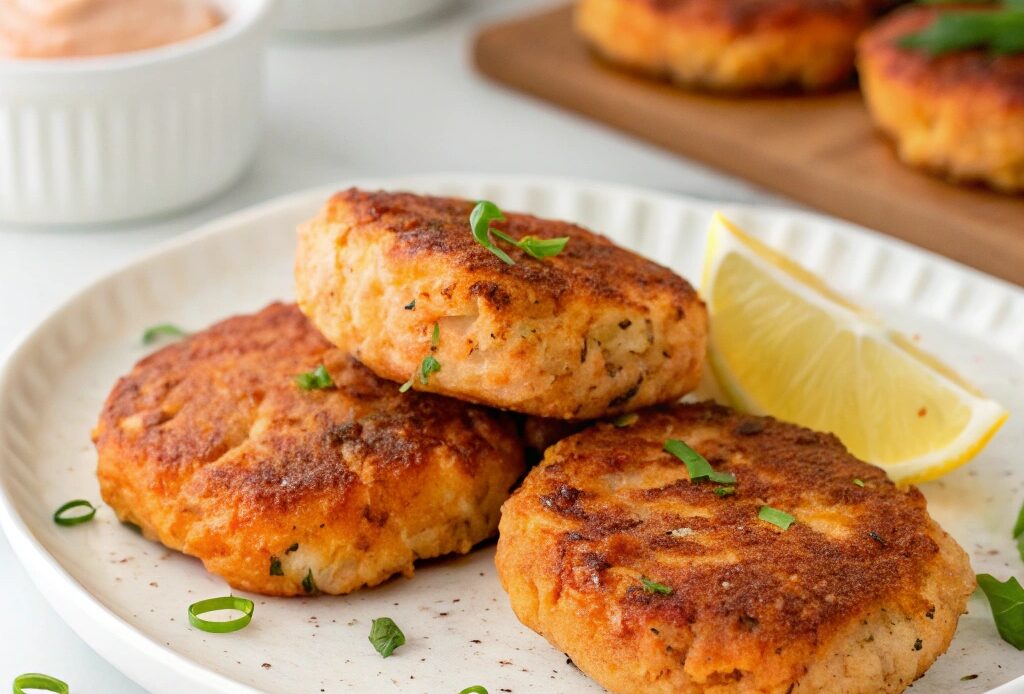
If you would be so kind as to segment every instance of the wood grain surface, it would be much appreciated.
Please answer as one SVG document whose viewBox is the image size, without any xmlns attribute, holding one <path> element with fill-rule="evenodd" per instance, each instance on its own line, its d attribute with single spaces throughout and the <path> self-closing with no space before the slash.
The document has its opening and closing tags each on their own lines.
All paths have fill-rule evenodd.
<svg viewBox="0 0 1024 694">
<path fill-rule="evenodd" d="M 694 93 L 610 67 L 595 59 L 573 32 L 570 7 L 561 8 L 486 28 L 476 39 L 474 54 L 478 70 L 497 81 L 611 125 L 676 152 L 701 161 L 839 217 L 897 237 L 1024 286 L 1024 198 L 1004 195 L 979 188 L 957 186 L 902 165 L 894 156 L 890 145 L 874 132 L 858 92 L 852 89 L 831 94 L 733 98 Z"/>
</svg>

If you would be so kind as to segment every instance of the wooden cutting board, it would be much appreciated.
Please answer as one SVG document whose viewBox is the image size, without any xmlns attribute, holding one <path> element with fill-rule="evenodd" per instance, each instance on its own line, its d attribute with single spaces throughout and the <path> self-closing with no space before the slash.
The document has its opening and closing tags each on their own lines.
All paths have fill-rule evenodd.
<svg viewBox="0 0 1024 694">
<path fill-rule="evenodd" d="M 731 98 L 692 93 L 599 63 L 573 33 L 570 8 L 566 7 L 486 28 L 476 39 L 475 58 L 478 69 L 495 80 L 583 114 L 852 222 L 877 229 L 1024 286 L 1024 196 L 1007 196 L 981 189 L 956 186 L 904 166 L 896 160 L 889 145 L 874 133 L 857 90 L 825 95 Z"/>
</svg>

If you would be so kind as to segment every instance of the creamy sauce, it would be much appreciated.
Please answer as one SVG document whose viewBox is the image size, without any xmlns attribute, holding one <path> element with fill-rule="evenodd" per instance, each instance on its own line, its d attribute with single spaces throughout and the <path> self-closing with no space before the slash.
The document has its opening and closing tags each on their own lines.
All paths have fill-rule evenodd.
<svg viewBox="0 0 1024 694">
<path fill-rule="evenodd" d="M 0 0 L 0 57 L 25 58 L 57 58 L 91 56 L 131 52 L 155 47 L 187 39 L 211 30 L 222 22 L 221 14 L 205 0 Z"/>
</svg>

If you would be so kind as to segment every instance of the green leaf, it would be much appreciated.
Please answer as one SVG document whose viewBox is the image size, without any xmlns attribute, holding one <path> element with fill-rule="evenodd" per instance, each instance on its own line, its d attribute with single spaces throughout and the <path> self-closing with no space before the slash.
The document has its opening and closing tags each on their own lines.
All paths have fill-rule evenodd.
<svg viewBox="0 0 1024 694">
<path fill-rule="evenodd" d="M 721 484 L 732 484 L 736 482 L 735 476 L 730 473 L 716 472 L 708 461 L 682 441 L 670 439 L 664 443 L 664 450 L 670 453 L 679 459 L 686 465 L 691 481 L 709 480 Z"/>
<path fill-rule="evenodd" d="M 441 365 L 432 354 L 424 358 L 421 364 L 419 374 L 421 383 L 425 385 L 428 384 L 429 376 L 440 371 L 441 369 Z"/>
<path fill-rule="evenodd" d="M 508 265 L 516 264 L 503 250 L 494 245 L 490 237 L 490 226 L 493 221 L 501 221 L 505 220 L 503 213 L 493 202 L 483 200 L 478 202 L 471 212 L 470 217 L 470 223 L 474 239 Z"/>
<path fill-rule="evenodd" d="M 560 237 L 549 239 L 543 239 L 533 236 L 527 236 L 518 240 L 498 229 L 490 227 L 492 222 L 506 220 L 502 212 L 493 202 L 482 200 L 477 203 L 470 215 L 470 223 L 474 239 L 507 264 L 514 265 L 515 261 L 504 251 L 495 245 L 491 238 L 492 235 L 521 249 L 533 258 L 542 259 L 557 255 L 563 251 L 571 237 Z"/>
<path fill-rule="evenodd" d="M 146 329 L 142 336 L 142 344 L 147 345 L 151 344 L 161 337 L 174 337 L 179 338 L 188 336 L 188 332 L 173 324 L 167 323 L 152 326 Z"/>
<path fill-rule="evenodd" d="M 669 595 L 673 594 L 673 589 L 666 585 L 648 579 L 648 578 L 641 576 L 640 581 L 643 586 L 645 592 Z"/>
<path fill-rule="evenodd" d="M 1024 0 L 1015 0 L 1002 9 L 995 11 L 982 11 L 970 9 L 944 11 L 924 29 L 900 38 L 898 42 L 901 47 L 923 51 L 935 57 L 953 52 L 977 49 L 984 49 L 996 54 L 1024 53 Z"/>
<path fill-rule="evenodd" d="M 406 643 L 404 634 L 391 618 L 385 617 L 372 620 L 371 630 L 368 638 L 375 649 L 383 658 L 388 658 L 400 646 Z"/>
<path fill-rule="evenodd" d="M 25 694 L 26 689 L 30 690 L 54 692 L 57 694 L 69 694 L 69 686 L 63 681 L 51 676 L 40 673 L 26 673 L 15 677 L 13 684 L 13 694 Z"/>
<path fill-rule="evenodd" d="M 1015 577 L 1011 577 L 1005 582 L 1001 582 L 988 574 L 977 574 L 977 583 L 985 595 L 990 605 L 998 632 L 1004 640 L 1020 650 L 1024 650 L 1024 589 Z"/>
<path fill-rule="evenodd" d="M 1024 560 L 1024 505 L 1022 505 L 1013 529 L 1013 536 L 1017 544 L 1019 554 L 1023 562 Z"/>
<path fill-rule="evenodd" d="M 458 693 L 460 694 L 489 694 L 487 689 L 481 685 L 476 685 L 465 688 Z"/>
<path fill-rule="evenodd" d="M 625 428 L 630 426 L 640 419 L 638 413 L 628 413 L 619 416 L 613 420 L 613 425 L 618 428 Z"/>
<path fill-rule="evenodd" d="M 797 520 L 791 515 L 780 510 L 767 506 L 762 506 L 759 511 L 758 518 L 763 521 L 773 524 L 785 531 Z"/>
<path fill-rule="evenodd" d="M 297 386 L 301 389 L 305 391 L 330 388 L 335 385 L 330 375 L 322 364 L 312 371 L 299 374 L 294 379 Z"/>
<path fill-rule="evenodd" d="M 436 349 L 439 346 L 440 336 L 439 322 L 434 322 L 431 340 L 431 345 L 432 349 Z"/>
</svg>

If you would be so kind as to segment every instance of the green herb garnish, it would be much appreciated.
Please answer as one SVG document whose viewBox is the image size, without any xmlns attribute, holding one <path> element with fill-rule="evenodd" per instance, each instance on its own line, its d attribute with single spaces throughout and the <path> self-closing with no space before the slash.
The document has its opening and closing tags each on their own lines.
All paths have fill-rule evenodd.
<svg viewBox="0 0 1024 694">
<path fill-rule="evenodd" d="M 859 487 L 864 488 L 865 484 L 863 480 L 859 478 L 854 478 L 852 481 L 853 484 Z"/>
<path fill-rule="evenodd" d="M 76 499 L 68 502 L 59 507 L 53 514 L 53 521 L 58 525 L 68 527 L 91 521 L 98 510 L 88 500 L 80 499 Z M 69 516 L 67 513 L 71 509 L 83 507 L 89 509 L 84 513 Z"/>
<path fill-rule="evenodd" d="M 305 391 L 330 388 L 335 385 L 330 375 L 322 364 L 312 371 L 299 374 L 294 379 L 297 386 L 301 389 Z"/>
<path fill-rule="evenodd" d="M 149 345 L 153 343 L 160 337 L 174 337 L 179 338 L 188 336 L 188 332 L 173 324 L 167 323 L 152 326 L 145 329 L 141 339 L 144 345 Z"/>
<path fill-rule="evenodd" d="M 291 545 L 285 550 L 285 554 L 289 554 L 298 550 L 299 548 L 299 543 L 296 542 Z"/>
<path fill-rule="evenodd" d="M 614 426 L 620 428 L 628 427 L 635 423 L 639 419 L 639 415 L 635 413 L 628 413 L 616 417 L 613 421 Z"/>
<path fill-rule="evenodd" d="M 541 259 L 557 255 L 564 249 L 570 237 L 543 239 L 533 236 L 526 236 L 518 240 L 491 226 L 492 222 L 506 220 L 504 214 L 493 202 L 482 200 L 477 203 L 470 215 L 470 223 L 474 239 L 508 265 L 514 265 L 515 261 L 492 241 L 491 235 L 515 246 L 534 258 Z"/>
<path fill-rule="evenodd" d="M 199 601 L 189 606 L 188 611 L 189 622 L 193 627 L 209 633 L 227 633 L 239 630 L 248 625 L 251 621 L 254 610 L 254 602 L 248 599 L 235 596 L 226 596 Z M 241 616 L 233 620 L 221 621 L 214 621 L 202 619 L 200 615 L 210 612 L 221 610 L 235 610 L 241 612 Z"/>
<path fill-rule="evenodd" d="M 489 694 L 488 690 L 484 687 L 480 685 L 473 685 L 475 686 L 468 687 L 460 691 L 459 694 Z"/>
<path fill-rule="evenodd" d="M 284 573 L 280 559 L 276 556 L 271 556 L 270 560 L 269 571 L 269 576 L 284 576 Z"/>
<path fill-rule="evenodd" d="M 1013 536 L 1017 544 L 1019 554 L 1023 562 L 1024 560 L 1024 505 L 1022 505 L 1013 529 Z"/>
<path fill-rule="evenodd" d="M 714 489 L 714 493 L 718 496 L 723 497 L 729 496 L 735 494 L 735 486 L 721 486 Z"/>
<path fill-rule="evenodd" d="M 758 516 L 760 520 L 773 524 L 785 531 L 797 520 L 791 515 L 777 509 L 767 506 L 762 506 L 759 511 Z"/>
<path fill-rule="evenodd" d="M 414 298 L 410 303 L 404 306 L 405 311 L 406 310 L 414 310 L 416 305 L 416 301 Z"/>
<path fill-rule="evenodd" d="M 664 445 L 664 450 L 670 453 L 679 459 L 685 464 L 691 480 L 695 482 L 706 479 L 712 482 L 723 484 L 731 484 L 736 482 L 735 476 L 730 473 L 719 472 L 715 471 L 707 460 L 683 442 L 675 439 L 668 439 Z"/>
<path fill-rule="evenodd" d="M 668 586 L 641 576 L 640 581 L 643 586 L 644 591 L 650 593 L 654 593 L 666 595 L 670 595 L 673 593 L 673 589 Z"/>
<path fill-rule="evenodd" d="M 391 618 L 385 617 L 372 620 L 371 630 L 368 638 L 375 649 L 383 658 L 388 658 L 400 646 L 406 642 L 403 632 Z"/>
<path fill-rule="evenodd" d="M 978 574 L 976 578 L 979 586 L 988 600 L 998 632 L 1004 641 L 1008 642 L 1019 650 L 1024 650 L 1024 589 L 1015 577 L 1011 577 L 1005 582 L 1001 582 L 988 574 Z"/>
<path fill-rule="evenodd" d="M 441 371 L 441 365 L 433 355 L 433 352 L 438 348 L 440 340 L 440 333 L 439 322 L 434 322 L 431 338 L 431 353 L 423 359 L 417 372 L 423 385 L 427 385 L 431 374 Z M 412 386 L 415 378 L 417 374 L 414 373 L 412 377 L 399 388 L 399 392 L 403 393 L 409 390 Z"/>
<path fill-rule="evenodd" d="M 39 690 L 53 692 L 60 694 L 69 694 L 69 685 L 61 680 L 45 674 L 39 673 L 26 673 L 15 677 L 13 684 L 13 694 L 25 694 L 23 690 Z"/>
<path fill-rule="evenodd" d="M 1024 0 L 1009 0 L 999 9 L 992 10 L 956 9 L 941 12 L 931 24 L 919 31 L 902 37 L 899 41 L 900 47 L 924 51 L 934 57 L 953 52 L 977 49 L 986 50 L 993 54 L 1008 54 L 1024 52 Z"/>
<path fill-rule="evenodd" d="M 301 584 L 305 593 L 312 594 L 317 591 L 317 587 L 311 569 L 309 569 L 306 576 L 303 579 Z"/>
</svg>

